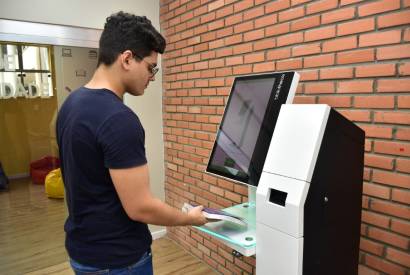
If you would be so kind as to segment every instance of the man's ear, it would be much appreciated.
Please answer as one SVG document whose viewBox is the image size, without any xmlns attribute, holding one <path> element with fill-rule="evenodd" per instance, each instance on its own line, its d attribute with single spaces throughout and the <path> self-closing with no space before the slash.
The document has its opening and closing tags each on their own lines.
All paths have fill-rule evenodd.
<svg viewBox="0 0 410 275">
<path fill-rule="evenodd" d="M 131 51 L 129 50 L 127 50 L 122 53 L 121 52 L 120 58 L 121 64 L 124 69 L 128 69 L 131 61 L 134 57 Z"/>
</svg>

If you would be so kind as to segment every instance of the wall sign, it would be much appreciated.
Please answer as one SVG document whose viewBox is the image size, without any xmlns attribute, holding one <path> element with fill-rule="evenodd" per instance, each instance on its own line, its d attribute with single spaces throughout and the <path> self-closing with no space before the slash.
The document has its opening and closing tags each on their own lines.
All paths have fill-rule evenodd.
<svg viewBox="0 0 410 275">
<path fill-rule="evenodd" d="M 51 48 L 49 46 L 35 45 L 13 44 L 0 42 L 0 99 L 6 99 L 24 97 L 26 98 L 47 97 L 53 96 L 53 86 L 51 66 L 50 53 Z"/>
</svg>

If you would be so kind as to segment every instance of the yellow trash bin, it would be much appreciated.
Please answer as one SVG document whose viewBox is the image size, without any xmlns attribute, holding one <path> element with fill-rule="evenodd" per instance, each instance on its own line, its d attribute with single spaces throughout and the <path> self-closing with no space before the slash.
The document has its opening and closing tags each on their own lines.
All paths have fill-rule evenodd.
<svg viewBox="0 0 410 275">
<path fill-rule="evenodd" d="M 64 198 L 64 186 L 61 172 L 60 168 L 53 170 L 48 174 L 47 175 L 45 181 L 45 192 L 48 198 Z"/>
</svg>

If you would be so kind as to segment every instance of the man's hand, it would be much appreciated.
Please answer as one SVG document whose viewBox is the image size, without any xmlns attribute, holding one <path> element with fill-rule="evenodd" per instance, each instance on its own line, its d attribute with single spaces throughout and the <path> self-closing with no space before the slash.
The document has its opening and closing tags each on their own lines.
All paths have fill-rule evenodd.
<svg viewBox="0 0 410 275">
<path fill-rule="evenodd" d="M 196 206 L 187 213 L 190 218 L 192 225 L 200 226 L 203 225 L 208 222 L 202 212 L 203 208 L 203 206 Z"/>
</svg>

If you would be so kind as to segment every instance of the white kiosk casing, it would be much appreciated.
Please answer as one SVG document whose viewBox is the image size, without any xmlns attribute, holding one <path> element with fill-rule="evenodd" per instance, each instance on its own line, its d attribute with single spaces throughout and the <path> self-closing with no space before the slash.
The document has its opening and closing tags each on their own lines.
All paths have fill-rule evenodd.
<svg viewBox="0 0 410 275">
<path fill-rule="evenodd" d="M 357 274 L 359 246 L 364 147 L 364 132 L 327 105 L 287 105 L 292 101 L 299 77 L 297 73 L 286 72 L 260 76 L 240 78 L 238 84 L 260 79 L 262 84 L 266 77 L 275 77 L 268 106 L 259 108 L 259 116 L 265 114 L 260 124 L 260 131 L 257 140 L 251 137 L 259 131 L 252 125 L 247 124 L 248 120 L 238 120 L 237 113 L 242 114 L 244 110 L 251 110 L 248 100 L 262 106 L 260 98 L 267 98 L 268 86 L 261 85 L 265 92 L 246 88 L 241 90 L 236 89 L 235 80 L 231 92 L 210 158 L 206 172 L 248 185 L 249 193 L 249 202 L 224 209 L 229 213 L 241 216 L 249 221 L 249 228 L 235 228 L 223 221 L 196 228 L 219 239 L 227 245 L 247 256 L 253 255 L 256 246 L 256 272 L 261 275 L 320 275 L 331 274 L 336 275 Z M 243 165 L 246 161 L 245 155 L 250 161 L 249 166 Z M 235 140 L 245 135 L 248 139 Z M 238 104 L 238 99 L 243 102 Z"/>
<path fill-rule="evenodd" d="M 364 146 L 364 132 L 327 105 L 283 105 L 278 118 L 256 194 L 256 268 L 258 274 L 290 275 L 313 274 L 358 274 L 358 253 L 359 245 Z"/>
</svg>

